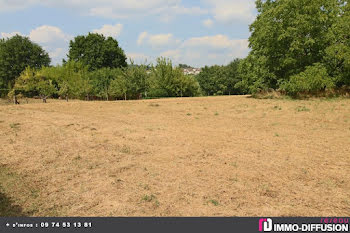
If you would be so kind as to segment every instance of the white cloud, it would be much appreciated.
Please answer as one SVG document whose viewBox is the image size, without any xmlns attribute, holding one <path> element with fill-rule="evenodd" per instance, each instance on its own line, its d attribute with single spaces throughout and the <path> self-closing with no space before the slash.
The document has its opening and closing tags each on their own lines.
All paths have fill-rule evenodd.
<svg viewBox="0 0 350 233">
<path fill-rule="evenodd" d="M 96 33 L 102 34 L 107 37 L 115 37 L 119 36 L 123 28 L 123 25 L 121 24 L 117 24 L 113 25 L 103 25 L 102 28 L 98 29 L 94 29 L 93 32 Z"/>
<path fill-rule="evenodd" d="M 206 4 L 207 2 L 211 8 L 211 12 L 213 15 L 214 19 L 221 23 L 225 23 L 242 22 L 247 22 L 249 23 L 253 21 L 255 17 L 255 0 L 205 0 Z"/>
<path fill-rule="evenodd" d="M 52 0 L 48 1 L 40 0 L 0 0 L 0 11 L 6 12 L 11 11 L 21 10 L 29 7 L 38 5 L 52 7 L 58 7 L 62 8 L 73 9 L 82 14 L 107 18 L 118 19 L 122 18 L 146 16 L 149 15 L 157 15 L 162 18 L 167 17 L 173 17 L 176 15 L 191 14 L 189 15 L 198 14 L 204 14 L 208 12 L 208 10 L 197 7 L 184 7 L 181 0 L 149 0 L 145 1 L 133 0 Z"/>
<path fill-rule="evenodd" d="M 19 35 L 24 36 L 19 32 L 13 32 L 7 33 L 3 32 L 0 34 L 2 38 L 10 38 L 16 35 Z"/>
<path fill-rule="evenodd" d="M 138 38 L 137 43 L 139 45 L 141 45 L 146 38 L 147 38 L 148 34 L 147 32 L 143 32 L 141 33 L 140 34 Z"/>
<path fill-rule="evenodd" d="M 168 47 L 169 46 L 173 46 L 177 44 L 179 44 L 180 41 L 174 38 L 174 37 L 171 33 L 165 34 L 150 34 L 146 32 L 142 32 L 139 36 L 137 42 L 138 45 L 146 44 L 151 46 L 151 47 L 155 49 L 160 48 Z"/>
<path fill-rule="evenodd" d="M 212 27 L 214 22 L 212 21 L 214 20 L 208 19 L 206 20 L 204 20 L 203 23 L 204 26 L 210 28 Z"/>
<path fill-rule="evenodd" d="M 30 32 L 29 37 L 32 41 L 39 43 L 49 43 L 56 42 L 60 40 L 67 42 L 71 37 L 63 32 L 60 28 L 52 26 L 47 25 L 43 25 L 35 29 Z"/>
<path fill-rule="evenodd" d="M 0 0 L 0 12 L 7 12 L 21 10 L 31 6 L 39 3 L 41 1 L 37 0 L 14 0 L 16 1 L 10 0 Z"/>
<path fill-rule="evenodd" d="M 214 36 L 195 37 L 185 40 L 182 45 L 184 47 L 189 47 L 193 48 L 197 47 L 201 47 L 213 49 L 233 49 L 237 47 L 247 47 L 248 49 L 248 41 L 245 39 L 241 39 L 235 40 L 231 39 L 224 35 L 219 34 Z"/>
<path fill-rule="evenodd" d="M 182 55 L 181 56 L 182 52 L 180 49 L 176 49 L 174 50 L 169 50 L 161 53 L 160 56 L 168 58 L 172 58 L 170 59 L 175 63 L 179 63 L 182 61 L 180 60 Z"/>
</svg>

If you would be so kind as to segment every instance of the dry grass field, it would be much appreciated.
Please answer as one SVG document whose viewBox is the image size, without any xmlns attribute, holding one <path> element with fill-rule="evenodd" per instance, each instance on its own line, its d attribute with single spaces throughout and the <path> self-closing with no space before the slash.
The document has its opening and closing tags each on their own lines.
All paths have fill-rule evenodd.
<svg viewBox="0 0 350 233">
<path fill-rule="evenodd" d="M 75 101 L 69 102 L 49 100 L 47 104 L 37 103 L 16 106 L 4 104 L 0 106 L 0 215 L 55 216 L 350 216 L 350 99 L 312 100 L 261 100 L 240 96 L 220 97 L 188 98 L 108 102 L 87 102 Z"/>
</svg>

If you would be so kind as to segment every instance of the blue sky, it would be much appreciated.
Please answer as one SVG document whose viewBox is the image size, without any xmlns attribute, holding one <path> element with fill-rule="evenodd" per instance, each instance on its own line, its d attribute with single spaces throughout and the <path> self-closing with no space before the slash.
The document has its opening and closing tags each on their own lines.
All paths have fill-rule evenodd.
<svg viewBox="0 0 350 233">
<path fill-rule="evenodd" d="M 152 63 L 157 57 L 162 56 L 172 59 L 174 64 L 185 63 L 197 67 L 201 67 L 205 65 L 226 64 L 235 58 L 245 57 L 248 53 L 249 26 L 253 21 L 256 15 L 254 0 L 192 0 L 188 1 L 174 0 L 146 0 L 142 1 L 136 0 L 0 0 L 0 38 L 7 38 L 17 33 L 28 37 L 33 41 L 43 46 L 45 50 L 49 52 L 53 64 L 60 63 L 65 58 L 68 51 L 69 41 L 78 35 L 83 35 L 89 32 L 96 32 L 116 38 L 128 57 L 133 59 L 137 63 Z"/>
</svg>

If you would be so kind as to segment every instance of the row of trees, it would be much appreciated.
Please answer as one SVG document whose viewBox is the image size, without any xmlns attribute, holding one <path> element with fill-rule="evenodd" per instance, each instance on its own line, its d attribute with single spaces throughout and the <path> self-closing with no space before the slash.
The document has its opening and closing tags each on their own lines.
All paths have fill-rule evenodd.
<svg viewBox="0 0 350 233">
<path fill-rule="evenodd" d="M 256 0 L 258 15 L 254 23 L 250 26 L 251 36 L 249 40 L 251 51 L 249 55 L 240 63 L 238 71 L 241 81 L 235 85 L 246 92 L 254 93 L 272 88 L 293 96 L 304 94 L 317 94 L 329 89 L 349 88 L 350 82 L 350 6 L 346 0 Z"/>
<path fill-rule="evenodd" d="M 116 40 L 110 37 L 106 38 L 102 35 L 91 33 L 85 36 L 79 36 L 70 42 L 68 61 L 64 61 L 62 66 L 49 67 L 50 59 L 47 53 L 38 45 L 31 42 L 27 38 L 16 35 L 10 39 L 0 39 L 0 89 L 12 90 L 9 94 L 15 96 L 19 93 L 29 96 L 39 95 L 45 100 L 49 96 L 69 98 L 130 99 L 136 99 L 142 97 L 167 97 L 209 95 L 244 94 L 261 92 L 271 89 L 278 90 L 289 95 L 296 96 L 303 94 L 316 94 L 328 90 L 350 88 L 350 6 L 346 0 L 256 0 L 258 16 L 250 27 L 251 35 L 249 39 L 251 51 L 247 57 L 241 60 L 237 59 L 226 66 L 218 66 L 204 67 L 201 73 L 195 77 L 184 75 L 181 68 L 190 67 L 182 63 L 179 67 L 174 68 L 170 60 L 159 58 L 156 65 L 141 66 L 135 65 L 127 65 L 126 56 Z"/>
<path fill-rule="evenodd" d="M 85 65 L 81 62 L 71 61 L 67 62 L 61 66 L 49 67 L 43 67 L 39 69 L 28 67 L 24 70 L 16 80 L 14 86 L 8 95 L 14 97 L 19 95 L 28 97 L 39 96 L 45 102 L 48 97 L 66 98 L 67 102 L 69 98 L 80 99 L 99 99 L 103 100 L 120 99 L 138 99 L 144 97 L 171 97 L 196 96 L 200 94 L 200 88 L 196 79 L 192 76 L 185 76 L 180 68 L 174 68 L 170 60 L 163 58 L 159 58 L 156 65 L 150 69 L 145 66 L 132 66 L 120 68 L 113 68 L 105 67 L 91 71 L 90 67 Z"/>
</svg>

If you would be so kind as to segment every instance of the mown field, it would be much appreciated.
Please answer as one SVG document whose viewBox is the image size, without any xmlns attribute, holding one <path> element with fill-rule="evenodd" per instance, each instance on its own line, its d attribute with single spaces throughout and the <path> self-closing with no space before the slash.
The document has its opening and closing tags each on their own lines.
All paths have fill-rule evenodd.
<svg viewBox="0 0 350 233">
<path fill-rule="evenodd" d="M 48 104 L 36 103 L 22 104 L 17 106 L 4 104 L 0 105 L 0 215 L 31 216 L 350 216 L 350 99 L 280 100 L 261 100 L 240 96 L 220 97 L 186 98 L 152 100 L 105 102 L 58 101 L 48 100 Z"/>
</svg>

